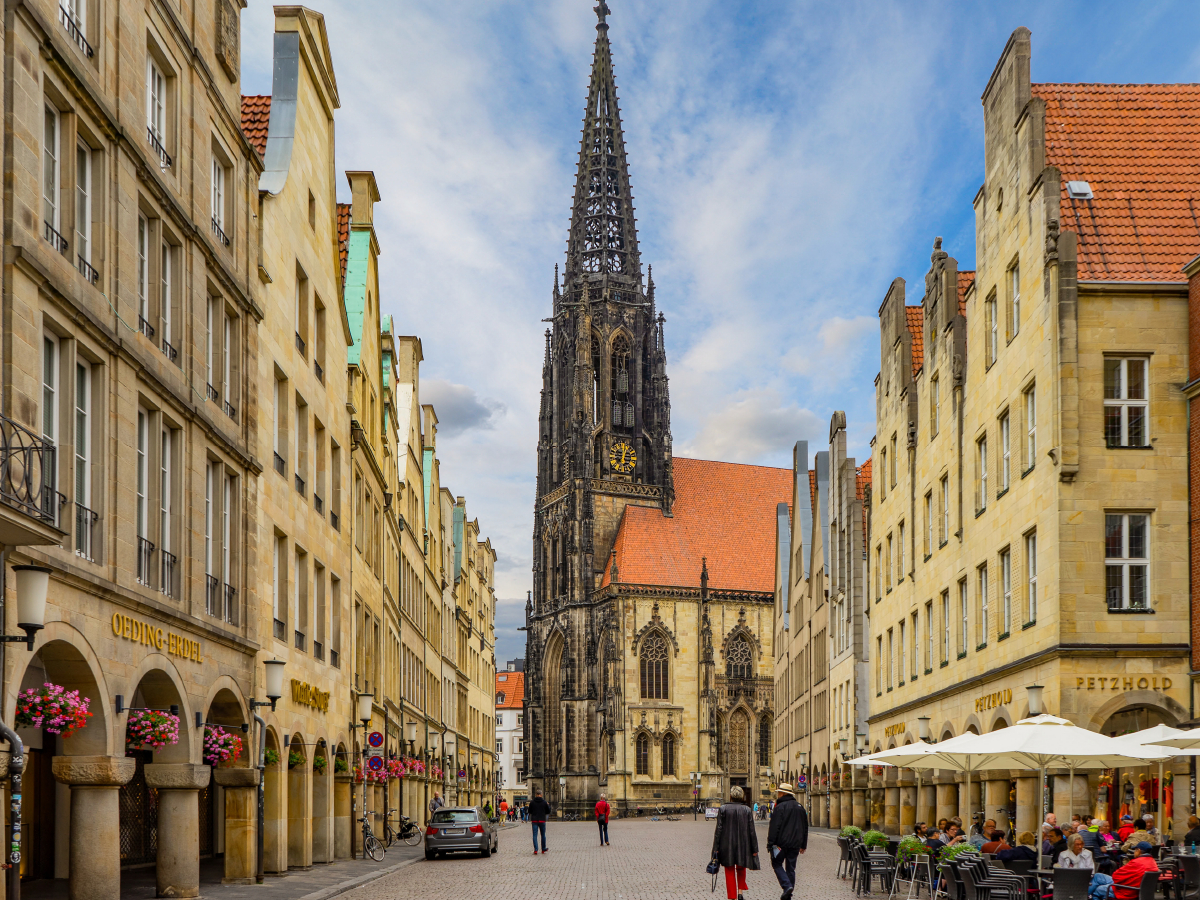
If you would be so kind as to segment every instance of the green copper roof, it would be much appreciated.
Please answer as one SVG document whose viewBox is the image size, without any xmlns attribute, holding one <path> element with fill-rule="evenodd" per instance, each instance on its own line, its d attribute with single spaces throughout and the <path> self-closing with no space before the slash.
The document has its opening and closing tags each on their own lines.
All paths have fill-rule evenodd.
<svg viewBox="0 0 1200 900">
<path fill-rule="evenodd" d="M 352 229 L 349 236 L 344 293 L 344 298 L 353 342 L 347 351 L 347 364 L 352 365 L 360 365 L 361 353 L 371 233 L 369 229 Z"/>
</svg>

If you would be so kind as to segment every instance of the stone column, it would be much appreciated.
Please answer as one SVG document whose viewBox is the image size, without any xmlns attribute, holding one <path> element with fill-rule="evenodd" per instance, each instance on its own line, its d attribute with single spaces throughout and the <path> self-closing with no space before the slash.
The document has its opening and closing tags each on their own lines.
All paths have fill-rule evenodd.
<svg viewBox="0 0 1200 900">
<path fill-rule="evenodd" d="M 263 847 L 264 873 L 277 874 L 286 873 L 288 866 L 287 818 L 287 770 L 283 764 L 286 760 L 286 751 L 283 751 L 281 762 L 273 766 L 269 765 L 265 768 L 264 835 Z"/>
<path fill-rule="evenodd" d="M 211 770 L 209 766 L 186 763 L 149 764 L 144 767 L 147 785 L 158 790 L 157 843 L 157 862 L 156 867 L 157 897 L 195 898 L 199 896 L 199 823 L 198 792 L 209 784 Z"/>
<path fill-rule="evenodd" d="M 334 808 L 333 787 L 332 776 L 327 767 L 326 772 L 314 772 L 312 778 L 312 863 L 331 863 L 334 859 Z"/>
<path fill-rule="evenodd" d="M 842 827 L 853 824 L 854 822 L 854 816 L 853 797 L 856 792 L 852 790 L 850 782 L 850 775 L 843 779 L 843 787 L 841 793 L 841 805 L 840 810 Z"/>
<path fill-rule="evenodd" d="M 1021 777 L 1017 777 L 1016 820 L 1015 827 L 1018 833 L 1025 831 L 1032 832 L 1040 845 L 1041 835 L 1038 827 L 1041 819 L 1040 802 L 1037 789 L 1038 785 L 1037 773 L 1032 773 Z"/>
<path fill-rule="evenodd" d="M 936 814 L 935 821 L 944 818 L 948 819 L 958 815 L 958 786 L 952 776 L 939 776 L 936 790 Z"/>
<path fill-rule="evenodd" d="M 840 788 L 832 791 L 830 798 L 830 816 L 829 827 L 835 829 L 840 829 L 842 825 L 841 816 L 841 792 Z"/>
<path fill-rule="evenodd" d="M 312 771 L 306 761 L 289 770 L 287 774 L 287 867 L 303 869 L 311 867 L 313 843 L 312 824 Z"/>
<path fill-rule="evenodd" d="M 1053 790 L 1053 810 L 1058 818 L 1060 825 L 1070 824 L 1070 814 L 1091 813 L 1093 800 L 1088 789 L 1087 775 L 1076 773 L 1073 778 L 1069 775 L 1055 775 L 1052 780 Z"/>
<path fill-rule="evenodd" d="M 1009 779 L 1005 776 L 1003 779 L 995 778 L 989 778 L 985 783 L 985 800 L 986 818 L 995 818 L 998 830 L 1007 831 L 1009 823 L 1008 815 Z M 990 834 L 986 838 L 990 841 Z"/>
<path fill-rule="evenodd" d="M 59 782 L 70 785 L 69 885 L 68 892 L 69 900 L 120 900 L 120 857 L 119 788 L 134 776 L 137 762 L 132 758 L 100 756 L 57 756 L 52 761 L 52 773 Z"/>
<path fill-rule="evenodd" d="M 937 816 L 936 784 L 930 783 L 929 776 L 926 772 L 922 777 L 922 782 L 918 790 L 917 803 L 916 821 L 921 821 L 931 825 L 936 822 Z"/>
<path fill-rule="evenodd" d="M 883 831 L 891 836 L 899 834 L 900 823 L 899 819 L 900 809 L 900 786 L 893 784 L 884 788 L 884 812 Z"/>
<path fill-rule="evenodd" d="M 911 834 L 916 820 L 916 805 L 917 801 L 915 781 L 910 774 L 907 778 L 902 779 L 899 791 L 899 834 Z"/>
<path fill-rule="evenodd" d="M 959 810 L 957 814 L 962 818 L 964 831 L 969 834 L 973 823 L 972 815 L 982 809 L 982 787 L 979 773 L 972 773 L 970 782 L 969 795 L 966 786 L 966 776 L 959 776 L 962 780 L 959 791 Z"/>
<path fill-rule="evenodd" d="M 852 793 L 852 824 L 864 830 L 868 829 L 868 814 L 867 791 L 861 787 L 855 787 Z"/>
<path fill-rule="evenodd" d="M 255 864 L 257 825 L 257 800 L 258 770 L 250 768 L 217 768 L 212 771 L 212 780 L 223 788 L 225 799 L 225 833 L 224 874 L 222 884 L 253 884 L 255 880 Z"/>
<path fill-rule="evenodd" d="M 868 824 L 869 829 L 882 830 L 884 826 L 885 810 L 884 788 L 880 785 L 871 787 L 868 792 L 869 799 Z"/>
<path fill-rule="evenodd" d="M 352 827 L 351 818 L 351 791 L 353 787 L 352 775 L 346 773 L 334 775 L 334 853 L 335 859 L 349 859 L 350 855 Z"/>
</svg>

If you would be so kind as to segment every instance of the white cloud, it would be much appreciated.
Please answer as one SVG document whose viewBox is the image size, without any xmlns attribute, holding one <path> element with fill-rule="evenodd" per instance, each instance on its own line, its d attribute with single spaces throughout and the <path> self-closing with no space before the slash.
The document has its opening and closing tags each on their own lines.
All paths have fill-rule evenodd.
<svg viewBox="0 0 1200 900">
<path fill-rule="evenodd" d="M 678 455 L 736 462 L 785 462 L 795 442 L 804 439 L 817 442 L 828 427 L 817 415 L 794 404 L 784 403 L 776 392 L 771 390 L 747 391 L 706 415 L 696 437 L 676 448 Z"/>
<path fill-rule="evenodd" d="M 479 396 L 471 387 L 436 378 L 428 378 L 421 381 L 421 403 L 434 405 L 438 420 L 437 430 L 439 435 L 447 438 L 474 429 L 491 430 L 495 428 L 497 419 L 506 411 L 504 405 L 493 399 Z"/>
</svg>

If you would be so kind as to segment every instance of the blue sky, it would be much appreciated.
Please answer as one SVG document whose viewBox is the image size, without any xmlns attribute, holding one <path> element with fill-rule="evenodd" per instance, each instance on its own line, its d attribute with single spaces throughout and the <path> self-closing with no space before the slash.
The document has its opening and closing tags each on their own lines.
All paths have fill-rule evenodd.
<svg viewBox="0 0 1200 900">
<path fill-rule="evenodd" d="M 716 2 L 712 0 L 611 0 L 610 33 L 644 261 L 654 265 L 657 301 L 664 313 L 676 454 L 787 466 L 795 440 L 823 441 L 833 409 L 847 410 L 852 453 L 865 460 L 874 431 L 873 380 L 878 370 L 877 309 L 892 278 L 903 276 L 917 301 L 935 235 L 964 268 L 974 268 L 973 198 L 982 180 L 981 93 L 1012 29 L 1032 29 L 1034 81 L 1179 82 L 1200 80 L 1200 4 L 1192 2 L 1086 3 Z M 595 23 L 592 0 L 360 0 L 313 4 L 326 18 L 342 107 L 337 116 L 338 169 L 373 169 L 380 187 L 381 309 L 423 342 L 422 401 L 437 405 L 443 482 L 466 503 L 498 551 L 498 662 L 523 654 L 523 607 L 529 581 L 540 363 L 554 267 L 563 257 Z M 243 93 L 271 93 L 271 5 L 252 0 L 243 14 Z"/>
</svg>

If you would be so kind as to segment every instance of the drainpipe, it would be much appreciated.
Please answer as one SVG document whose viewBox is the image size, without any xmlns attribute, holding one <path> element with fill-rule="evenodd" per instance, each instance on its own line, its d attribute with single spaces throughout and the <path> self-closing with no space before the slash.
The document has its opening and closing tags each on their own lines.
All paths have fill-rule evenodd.
<svg viewBox="0 0 1200 900">
<path fill-rule="evenodd" d="M 12 729 L 0 720 L 0 735 L 9 744 L 11 756 L 9 765 L 11 798 L 11 821 L 8 863 L 7 896 L 10 900 L 20 900 L 20 872 L 22 831 L 21 818 L 22 796 L 23 746 L 22 741 Z"/>
<path fill-rule="evenodd" d="M 265 720 L 258 715 L 256 705 L 251 697 L 251 709 L 254 720 L 258 727 L 259 742 L 258 747 L 258 767 L 259 775 L 257 789 L 257 838 L 256 883 L 260 884 L 264 883 L 264 840 L 265 818 Z"/>
</svg>

